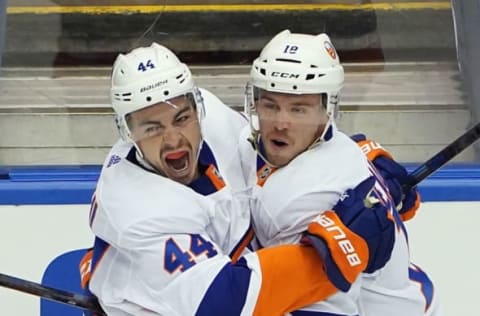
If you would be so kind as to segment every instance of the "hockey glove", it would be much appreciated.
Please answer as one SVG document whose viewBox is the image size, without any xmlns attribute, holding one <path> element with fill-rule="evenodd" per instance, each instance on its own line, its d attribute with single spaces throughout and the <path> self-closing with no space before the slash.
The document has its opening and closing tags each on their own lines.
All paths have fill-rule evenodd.
<svg viewBox="0 0 480 316">
<path fill-rule="evenodd" d="M 375 178 L 372 176 L 362 182 L 354 189 L 348 190 L 340 201 L 333 207 L 334 211 L 326 211 L 317 217 L 309 224 L 308 229 L 301 242 L 310 244 L 315 248 L 323 260 L 325 272 L 332 283 L 342 291 L 348 291 L 360 272 L 370 273 L 384 266 L 390 258 L 395 239 L 395 226 L 390 209 L 378 202 L 365 204 L 367 198 L 372 201 L 371 191 L 375 183 Z"/>
<path fill-rule="evenodd" d="M 402 187 L 408 180 L 408 172 L 403 166 L 393 160 L 393 157 L 379 144 L 371 140 L 366 139 L 365 135 L 361 134 L 356 134 L 351 137 L 359 146 L 380 173 L 385 181 L 391 196 L 394 202 L 402 220 L 406 221 L 414 217 L 420 205 L 421 199 L 420 195 L 417 189 L 413 188 L 407 192 L 403 192 Z"/>
</svg>

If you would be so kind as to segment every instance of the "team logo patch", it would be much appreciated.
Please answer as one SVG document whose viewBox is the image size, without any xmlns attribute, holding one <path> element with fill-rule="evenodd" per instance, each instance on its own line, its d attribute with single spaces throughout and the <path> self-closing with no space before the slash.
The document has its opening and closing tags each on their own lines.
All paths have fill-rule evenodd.
<svg viewBox="0 0 480 316">
<path fill-rule="evenodd" d="M 108 165 L 107 163 L 107 168 L 111 167 L 111 166 L 116 164 L 120 162 L 122 158 L 117 155 L 112 155 L 109 160 Z"/>
<path fill-rule="evenodd" d="M 332 59 L 336 59 L 337 54 L 335 49 L 331 43 L 327 41 L 325 41 L 324 44 L 325 49 Z"/>
</svg>

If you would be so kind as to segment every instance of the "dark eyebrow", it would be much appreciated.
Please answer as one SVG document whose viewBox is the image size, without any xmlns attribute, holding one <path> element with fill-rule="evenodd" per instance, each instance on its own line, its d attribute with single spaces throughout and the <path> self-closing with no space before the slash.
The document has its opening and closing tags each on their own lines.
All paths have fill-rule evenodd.
<svg viewBox="0 0 480 316">
<path fill-rule="evenodd" d="M 276 102 L 274 98 L 270 97 L 267 95 L 260 95 L 259 99 L 261 100 L 262 99 L 267 99 L 265 100 Z"/>
<path fill-rule="evenodd" d="M 316 105 L 306 103 L 305 101 L 301 100 L 302 101 L 297 101 L 294 103 L 290 104 L 290 106 L 304 106 L 311 107 L 309 106 L 314 106 Z M 278 103 L 274 98 L 270 97 L 267 95 L 261 95 L 260 97 L 260 101 L 261 99 L 265 99 L 269 101 L 274 103 Z"/>
<path fill-rule="evenodd" d="M 145 121 L 142 121 L 142 122 L 138 124 L 138 126 L 153 125 L 163 126 L 163 124 L 158 121 L 154 121 L 149 120 Z"/>
<path fill-rule="evenodd" d="M 183 114 L 188 111 L 192 109 L 193 111 L 193 107 L 189 104 L 187 104 L 178 112 L 177 113 L 174 118 L 177 119 Z"/>
<path fill-rule="evenodd" d="M 302 102 L 298 101 L 300 102 L 296 102 L 290 105 L 293 106 L 304 106 L 308 107 L 312 106 L 316 106 L 316 104 L 311 104 L 304 102 Z"/>
<path fill-rule="evenodd" d="M 139 127 L 142 127 L 148 125 L 154 125 L 162 127 L 164 127 L 164 126 L 161 122 L 154 120 L 150 120 L 146 119 L 148 120 L 143 121 L 138 124 Z M 188 103 L 187 105 L 184 105 L 184 106 L 179 112 L 178 111 L 174 117 L 174 119 L 176 119 L 184 113 L 190 110 L 191 107 Z"/>
</svg>

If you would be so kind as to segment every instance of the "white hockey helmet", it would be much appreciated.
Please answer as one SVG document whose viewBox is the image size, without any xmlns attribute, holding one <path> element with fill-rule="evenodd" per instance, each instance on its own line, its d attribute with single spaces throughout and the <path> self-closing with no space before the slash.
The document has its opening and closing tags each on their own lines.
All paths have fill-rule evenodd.
<svg viewBox="0 0 480 316">
<path fill-rule="evenodd" d="M 285 29 L 268 42 L 261 52 L 259 57 L 254 60 L 250 73 L 250 80 L 246 88 L 244 109 L 250 118 L 252 133 L 251 141 L 254 147 L 258 149 L 258 140 L 259 132 L 258 119 L 254 102 L 258 99 L 260 90 L 292 94 L 322 94 L 322 104 L 329 118 L 321 135 L 313 141 L 309 148 L 317 145 L 331 137 L 333 122 L 338 113 L 339 94 L 344 82 L 344 71 L 336 51 L 328 36 L 324 33 L 316 35 L 293 33 Z"/>
<path fill-rule="evenodd" d="M 137 48 L 125 55 L 120 53 L 114 62 L 111 79 L 111 102 L 117 117 L 117 123 L 121 136 L 125 139 L 134 142 L 131 132 L 127 123 L 127 116 L 131 113 L 185 94 L 192 98 L 200 119 L 203 117 L 204 110 L 203 101 L 199 92 L 195 85 L 189 68 L 177 58 L 173 52 L 161 45 L 154 43 L 150 46 Z"/>
<path fill-rule="evenodd" d="M 327 98 L 325 106 L 328 114 L 333 118 L 337 113 L 338 95 L 343 86 L 344 80 L 344 71 L 337 53 L 328 36 L 324 33 L 316 35 L 292 33 L 288 30 L 284 30 L 275 36 L 262 50 L 259 57 L 254 60 L 250 74 L 251 78 L 247 88 L 253 96 L 253 88 L 258 88 L 273 92 L 277 92 L 293 94 L 325 94 Z M 250 100 L 249 108 L 253 105 Z"/>
</svg>

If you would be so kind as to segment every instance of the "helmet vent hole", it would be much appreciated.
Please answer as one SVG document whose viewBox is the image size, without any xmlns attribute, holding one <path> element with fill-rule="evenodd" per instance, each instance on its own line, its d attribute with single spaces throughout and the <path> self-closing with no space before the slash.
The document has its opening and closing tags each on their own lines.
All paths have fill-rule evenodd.
<svg viewBox="0 0 480 316">
<path fill-rule="evenodd" d="M 261 68 L 260 71 L 261 74 L 265 76 L 266 75 L 266 71 L 265 68 Z"/>
<path fill-rule="evenodd" d="M 311 80 L 315 78 L 315 75 L 313 74 L 307 74 L 306 76 L 306 80 Z"/>
<path fill-rule="evenodd" d="M 151 102 L 152 99 L 151 96 L 147 96 L 146 99 L 147 102 Z"/>
<path fill-rule="evenodd" d="M 290 59 L 278 58 L 275 60 L 278 61 L 287 62 L 300 64 L 301 62 L 302 61 Z"/>
<path fill-rule="evenodd" d="M 168 96 L 169 95 L 169 91 L 166 90 L 163 92 L 164 96 Z"/>
<path fill-rule="evenodd" d="M 271 83 L 270 85 L 273 89 L 275 87 L 275 83 Z"/>
<path fill-rule="evenodd" d="M 295 85 L 291 88 L 293 88 L 293 90 L 297 90 L 297 86 Z"/>
</svg>

